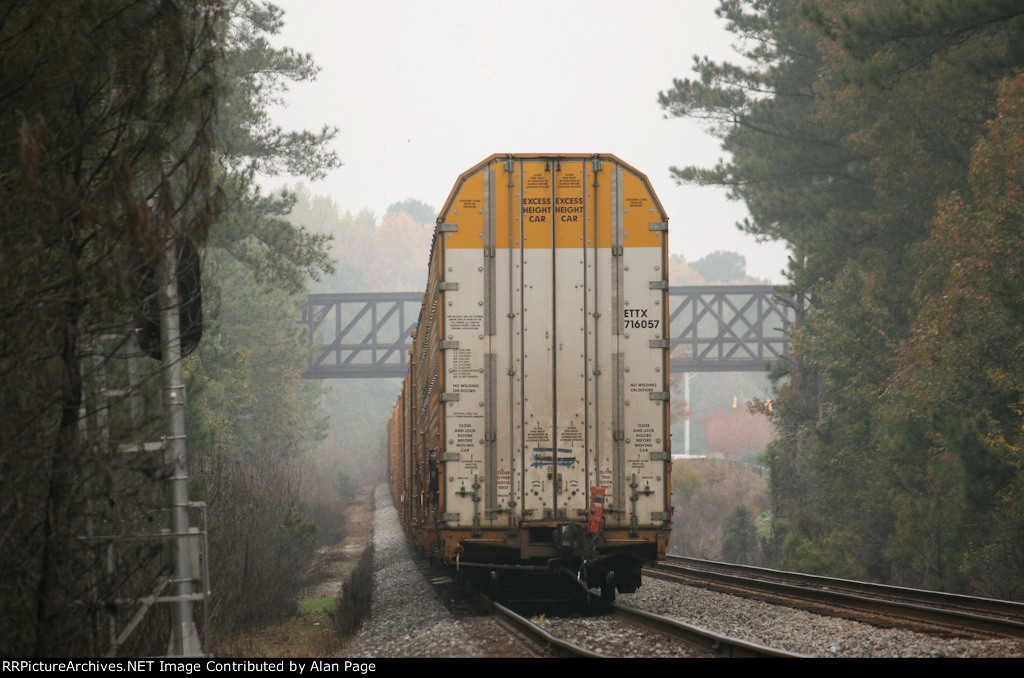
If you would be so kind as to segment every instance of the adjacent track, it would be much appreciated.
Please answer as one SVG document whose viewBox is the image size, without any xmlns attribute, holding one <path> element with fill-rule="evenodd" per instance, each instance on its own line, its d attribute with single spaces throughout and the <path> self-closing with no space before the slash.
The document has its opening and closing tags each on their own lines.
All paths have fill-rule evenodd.
<svg viewBox="0 0 1024 678">
<path fill-rule="evenodd" d="M 1024 638 L 1024 604 L 1020 603 L 831 578 L 687 558 L 672 557 L 648 569 L 645 575 L 711 588 L 732 594 L 760 598 L 769 601 L 886 626 L 909 625 L 919 629 L 959 636 Z"/>
</svg>

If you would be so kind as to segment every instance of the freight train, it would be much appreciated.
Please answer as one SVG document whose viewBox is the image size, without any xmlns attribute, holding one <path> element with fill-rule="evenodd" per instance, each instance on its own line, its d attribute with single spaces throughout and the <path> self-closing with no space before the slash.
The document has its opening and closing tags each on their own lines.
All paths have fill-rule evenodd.
<svg viewBox="0 0 1024 678">
<path fill-rule="evenodd" d="M 410 541 L 432 558 L 442 559 L 466 575 L 501 588 L 549 582 L 606 602 L 640 587 L 642 565 L 664 558 L 671 522 L 667 217 L 646 176 L 611 154 L 495 154 L 465 172 L 458 179 L 438 217 L 428 267 L 428 279 L 410 353 L 409 368 L 388 427 L 390 485 L 394 502 Z"/>
</svg>

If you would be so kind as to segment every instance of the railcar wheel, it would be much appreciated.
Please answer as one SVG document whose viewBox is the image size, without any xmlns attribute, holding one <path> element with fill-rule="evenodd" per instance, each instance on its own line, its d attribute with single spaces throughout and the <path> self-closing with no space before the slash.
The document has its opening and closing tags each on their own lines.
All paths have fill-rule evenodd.
<svg viewBox="0 0 1024 678">
<path fill-rule="evenodd" d="M 633 593 L 641 586 L 641 565 L 638 563 L 633 563 L 625 567 L 620 567 L 617 571 L 618 575 L 616 579 L 617 582 L 616 587 L 619 593 Z"/>
</svg>

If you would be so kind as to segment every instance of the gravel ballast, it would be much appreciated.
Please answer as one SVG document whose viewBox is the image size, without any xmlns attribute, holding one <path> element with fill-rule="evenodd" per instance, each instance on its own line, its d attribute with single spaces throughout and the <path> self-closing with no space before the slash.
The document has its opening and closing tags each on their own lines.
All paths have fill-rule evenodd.
<svg viewBox="0 0 1024 678">
<path fill-rule="evenodd" d="M 618 602 L 646 611 L 667 616 L 740 639 L 814 657 L 856 657 L 895 658 L 926 657 L 1024 657 L 1024 640 L 973 640 L 941 637 L 904 630 L 878 628 L 871 625 L 827 616 L 646 578 L 637 593 L 618 596 Z M 516 657 L 528 655 L 521 642 L 487 616 L 455 616 L 439 595 L 440 588 L 425 577 L 404 537 L 386 485 L 376 488 L 376 509 L 374 521 L 374 571 L 373 610 L 370 618 L 343 649 L 341 658 L 412 657 Z M 634 638 L 626 642 L 620 637 L 610 637 L 589 643 L 611 657 L 658 656 L 657 643 L 651 643 L 649 655 Z M 586 626 L 586 620 L 579 620 L 577 626 Z"/>
</svg>

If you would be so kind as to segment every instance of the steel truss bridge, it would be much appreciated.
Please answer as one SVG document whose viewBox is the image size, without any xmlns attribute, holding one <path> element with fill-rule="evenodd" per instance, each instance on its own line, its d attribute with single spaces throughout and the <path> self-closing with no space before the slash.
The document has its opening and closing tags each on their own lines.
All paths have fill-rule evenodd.
<svg viewBox="0 0 1024 678">
<path fill-rule="evenodd" d="M 796 316 L 792 298 L 771 286 L 746 285 L 742 286 L 678 286 L 669 288 L 670 363 L 672 372 L 764 371 L 769 363 L 780 360 L 788 354 L 790 328 Z M 309 295 L 299 322 L 306 328 L 311 354 L 304 378 L 402 378 L 407 371 L 412 329 L 416 327 L 422 293 L 338 293 Z"/>
</svg>

